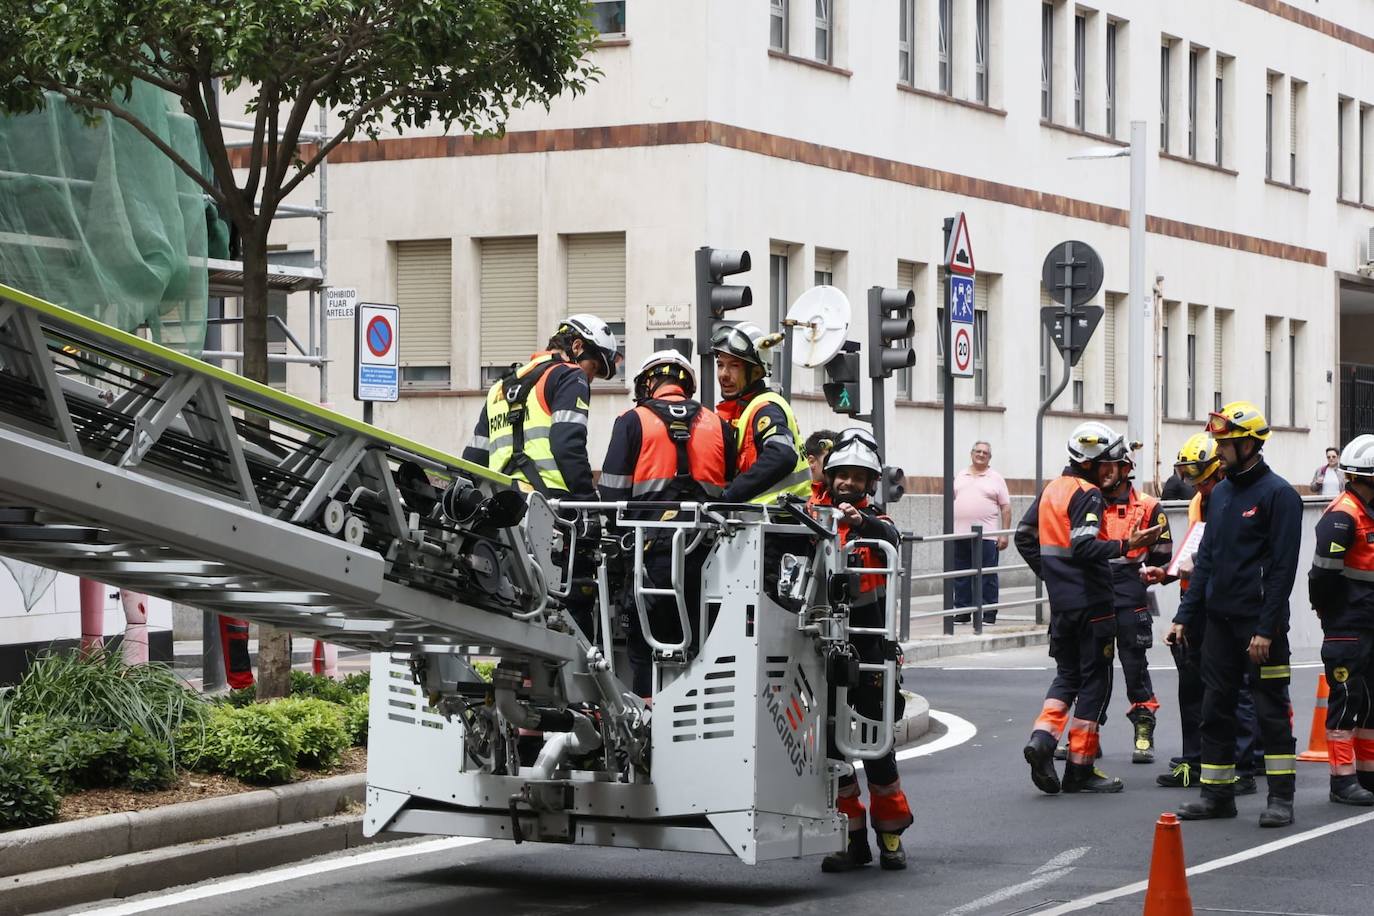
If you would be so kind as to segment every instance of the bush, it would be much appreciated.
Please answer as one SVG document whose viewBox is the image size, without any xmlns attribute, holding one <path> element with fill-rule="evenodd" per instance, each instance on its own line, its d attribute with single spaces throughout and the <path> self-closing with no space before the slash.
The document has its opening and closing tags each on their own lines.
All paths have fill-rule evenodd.
<svg viewBox="0 0 1374 916">
<path fill-rule="evenodd" d="M 276 701 L 270 705 L 278 710 L 287 718 L 295 732 L 298 765 L 312 770 L 336 765 L 343 750 L 351 745 L 344 708 L 338 704 L 314 697 L 292 697 Z"/>
<path fill-rule="evenodd" d="M 233 689 L 215 701 L 219 703 L 225 703 L 237 707 L 243 707 L 256 702 L 256 685 L 250 685 L 243 688 Z"/>
<path fill-rule="evenodd" d="M 370 686 L 370 672 L 365 671 L 348 674 L 344 677 L 341 683 L 346 690 L 352 694 L 359 695 L 365 695 L 369 692 Z"/>
<path fill-rule="evenodd" d="M 8 692 L 4 703 L 0 703 L 0 735 L 11 735 L 20 721 L 45 720 L 68 720 L 73 731 L 118 731 L 145 736 L 164 745 L 172 755 L 174 746 L 173 737 L 183 722 L 200 722 L 210 707 L 199 695 L 188 689 L 172 669 L 158 663 L 127 667 L 119 653 L 99 650 L 84 657 L 75 653 L 40 653 L 18 686 Z"/>
<path fill-rule="evenodd" d="M 292 670 L 291 675 L 291 697 L 312 697 L 343 705 L 349 701 L 354 694 L 342 683 L 323 675 L 318 675 Z"/>
<path fill-rule="evenodd" d="M 355 746 L 366 746 L 368 737 L 369 701 L 368 694 L 363 694 L 354 697 L 344 708 L 345 716 L 345 723 L 351 742 Z"/>
<path fill-rule="evenodd" d="M 215 706 L 202 727 L 197 724 L 184 725 L 177 738 L 185 760 L 194 769 L 223 773 L 250 783 L 275 784 L 286 782 L 292 778 L 299 749 L 298 731 L 279 702 L 238 707 L 226 705 Z"/>
<path fill-rule="evenodd" d="M 131 731 L 120 729 L 93 729 L 80 727 L 70 717 L 60 716 L 49 719 L 26 717 L 13 730 L 13 746 L 16 751 L 29 757 L 52 783 L 55 789 L 63 794 L 80 789 L 126 787 L 142 792 L 168 787 L 175 779 L 171 747 L 136 727 Z"/>
<path fill-rule="evenodd" d="M 40 825 L 54 820 L 58 814 L 60 798 L 51 781 L 26 754 L 16 752 L 13 748 L 0 747 L 0 829 L 20 828 Z"/>
</svg>

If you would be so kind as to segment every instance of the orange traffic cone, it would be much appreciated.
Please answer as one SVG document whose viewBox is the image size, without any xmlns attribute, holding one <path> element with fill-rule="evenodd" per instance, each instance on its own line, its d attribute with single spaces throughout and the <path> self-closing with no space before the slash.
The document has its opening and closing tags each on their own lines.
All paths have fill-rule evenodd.
<svg viewBox="0 0 1374 916">
<path fill-rule="evenodd" d="M 1329 755 L 1326 734 L 1326 711 L 1328 703 L 1329 687 L 1324 674 L 1318 674 L 1318 680 L 1316 702 L 1313 712 L 1308 749 L 1297 756 L 1298 760 L 1309 762 L 1329 762 Z"/>
<path fill-rule="evenodd" d="M 1182 841 L 1181 824 L 1174 813 L 1163 813 L 1157 821 L 1148 886 L 1145 899 L 1143 916 L 1192 916 L 1193 912 L 1187 882 Z"/>
</svg>

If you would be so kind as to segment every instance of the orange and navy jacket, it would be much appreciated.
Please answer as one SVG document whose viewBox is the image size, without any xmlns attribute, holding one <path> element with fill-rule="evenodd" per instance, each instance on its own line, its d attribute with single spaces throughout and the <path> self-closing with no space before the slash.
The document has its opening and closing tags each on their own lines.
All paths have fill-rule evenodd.
<svg viewBox="0 0 1374 916">
<path fill-rule="evenodd" d="M 737 475 L 727 488 L 723 498 L 728 502 L 744 502 L 759 494 L 769 492 L 788 478 L 798 466 L 798 455 L 795 442 L 789 432 L 789 417 L 778 404 L 766 404 L 754 412 L 749 421 L 754 425 L 745 435 L 737 459 Z M 716 413 L 733 426 L 747 412 L 751 401 L 768 390 L 761 381 L 737 398 L 723 400 L 717 404 Z"/>
<path fill-rule="evenodd" d="M 854 538 L 883 540 L 897 547 L 900 542 L 900 534 L 895 524 L 865 497 L 860 502 L 850 502 L 863 516 L 862 524 L 853 527 L 841 517 L 838 523 L 839 543 L 842 547 Z M 885 597 L 884 585 L 885 577 L 880 575 L 860 575 L 860 595 L 854 597 L 853 606 L 862 606 L 883 601 Z M 887 565 L 886 558 L 868 546 L 861 546 L 856 552 L 864 568 L 881 568 Z M 832 507 L 836 505 L 828 488 L 816 486 L 807 505 L 813 507 Z"/>
<path fill-rule="evenodd" d="M 735 445 L 733 432 L 726 422 L 709 409 L 686 397 L 682 389 L 675 385 L 662 385 L 655 396 L 621 414 L 614 425 L 599 481 L 600 497 L 606 501 L 650 501 L 659 500 L 718 499 L 734 473 Z M 695 409 L 686 450 L 693 492 L 685 492 L 678 471 L 678 451 L 665 422 L 651 404 L 654 399 L 668 411 L 686 412 Z"/>
<path fill-rule="evenodd" d="M 546 361 L 552 361 L 556 364 L 544 373 L 529 396 L 539 400 L 540 407 L 551 416 L 550 445 L 554 460 L 567 486 L 569 495 L 575 498 L 592 499 L 596 492 L 587 448 L 589 409 L 591 396 L 590 385 L 582 370 L 559 353 L 543 351 L 531 355 L 530 361 L 516 370 L 517 375 L 524 375 Z M 492 434 L 485 403 L 477 420 L 472 438 L 462 453 L 463 459 L 487 467 Z"/>
<path fill-rule="evenodd" d="M 1103 494 L 1086 473 L 1070 465 L 1065 467 L 1063 474 L 1046 485 L 1018 525 L 1015 540 L 1018 551 L 1030 567 L 1046 584 L 1052 610 L 1092 610 L 1113 607 L 1112 575 L 1109 562 L 1125 553 L 1125 542 L 1100 539 L 1104 509 Z"/>
<path fill-rule="evenodd" d="M 1374 510 L 1350 489 L 1333 500 L 1317 524 L 1314 560 L 1308 578 L 1310 603 L 1321 619 L 1323 629 L 1329 634 L 1353 630 L 1374 628 Z"/>
<path fill-rule="evenodd" d="M 1167 518 L 1154 497 L 1139 493 L 1128 483 L 1125 494 L 1105 498 L 1105 504 L 1101 537 L 1106 540 L 1125 541 L 1137 530 L 1158 525 L 1162 527 L 1159 539 L 1152 547 L 1140 547 L 1110 561 L 1113 582 L 1114 604 L 1117 610 L 1134 610 L 1147 606 L 1148 602 L 1146 585 L 1140 581 L 1139 571 L 1143 565 L 1165 568 L 1172 558 L 1172 535 Z"/>
</svg>

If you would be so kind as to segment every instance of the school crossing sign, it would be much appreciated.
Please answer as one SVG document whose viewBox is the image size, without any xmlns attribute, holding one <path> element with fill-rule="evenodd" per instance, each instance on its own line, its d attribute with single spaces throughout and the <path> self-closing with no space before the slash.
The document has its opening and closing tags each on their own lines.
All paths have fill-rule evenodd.
<svg viewBox="0 0 1374 916">
<path fill-rule="evenodd" d="M 393 304 L 359 303 L 354 313 L 356 342 L 355 359 L 354 398 L 360 401 L 376 401 L 393 402 L 399 399 L 398 322 L 399 308 Z"/>
</svg>

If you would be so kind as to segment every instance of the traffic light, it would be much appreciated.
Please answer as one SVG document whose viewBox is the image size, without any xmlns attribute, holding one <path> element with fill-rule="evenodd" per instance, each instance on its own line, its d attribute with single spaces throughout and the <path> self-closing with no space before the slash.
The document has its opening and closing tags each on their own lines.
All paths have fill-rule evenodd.
<svg viewBox="0 0 1374 916">
<path fill-rule="evenodd" d="M 823 383 L 823 391 L 828 404 L 837 413 L 853 417 L 858 415 L 861 410 L 860 378 L 861 378 L 859 345 L 852 341 L 846 341 L 842 350 L 829 360 L 825 365 L 826 376 L 830 380 Z"/>
<path fill-rule="evenodd" d="M 915 333 L 913 314 L 915 298 L 911 289 L 893 289 L 874 286 L 870 288 L 868 297 L 869 357 L 869 376 L 876 379 L 890 377 L 894 371 L 914 366 L 916 359 L 914 348 L 909 344 Z M 909 341 L 904 345 L 897 345 L 901 341 Z"/>
<path fill-rule="evenodd" d="M 905 475 L 902 468 L 890 466 L 884 466 L 881 475 L 879 492 L 880 502 L 885 506 L 892 505 L 901 499 L 905 492 Z"/>
<path fill-rule="evenodd" d="M 720 249 L 704 246 L 696 250 L 696 317 L 697 349 L 700 354 L 709 354 L 711 338 L 716 322 L 724 318 L 726 312 L 750 306 L 752 302 L 751 288 L 746 285 L 727 285 L 724 278 L 751 270 L 751 260 L 748 251 L 740 250 Z"/>
</svg>

